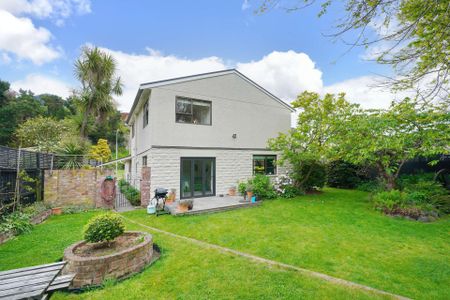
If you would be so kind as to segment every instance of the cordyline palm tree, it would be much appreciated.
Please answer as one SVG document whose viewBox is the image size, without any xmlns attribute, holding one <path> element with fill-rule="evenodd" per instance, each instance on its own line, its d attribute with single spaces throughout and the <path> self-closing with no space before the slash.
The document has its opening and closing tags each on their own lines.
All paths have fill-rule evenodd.
<svg viewBox="0 0 450 300">
<path fill-rule="evenodd" d="M 115 103 L 113 99 L 113 95 L 122 95 L 122 84 L 120 78 L 115 76 L 116 70 L 116 62 L 112 56 L 102 51 L 96 47 L 92 48 L 84 47 L 80 57 L 75 63 L 75 75 L 82 85 L 82 89 L 78 92 L 81 100 L 81 104 L 83 111 L 83 118 L 80 129 L 80 135 L 85 138 L 87 134 L 86 126 L 87 127 L 89 116 L 94 115 L 98 121 L 103 120 L 107 114 L 115 109 Z"/>
</svg>

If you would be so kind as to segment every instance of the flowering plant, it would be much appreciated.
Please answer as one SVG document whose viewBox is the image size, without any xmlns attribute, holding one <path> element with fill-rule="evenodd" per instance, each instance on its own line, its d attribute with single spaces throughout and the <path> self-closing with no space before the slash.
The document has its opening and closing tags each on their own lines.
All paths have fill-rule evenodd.
<svg viewBox="0 0 450 300">
<path fill-rule="evenodd" d="M 288 174 L 284 175 L 281 175 L 276 177 L 274 183 L 274 188 L 277 194 L 282 197 L 287 198 L 292 198 L 299 194 L 298 190 L 297 189 L 294 185 L 294 181 Z"/>
</svg>

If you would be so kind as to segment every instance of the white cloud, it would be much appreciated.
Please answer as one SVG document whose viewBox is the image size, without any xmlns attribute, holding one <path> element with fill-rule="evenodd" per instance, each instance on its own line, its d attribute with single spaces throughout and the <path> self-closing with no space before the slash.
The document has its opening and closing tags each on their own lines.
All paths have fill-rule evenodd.
<svg viewBox="0 0 450 300">
<path fill-rule="evenodd" d="M 285 52 L 274 51 L 257 61 L 241 62 L 234 65 L 227 65 L 223 59 L 213 56 L 193 60 L 172 55 L 165 55 L 155 50 L 148 48 L 145 54 L 133 54 L 102 48 L 102 50 L 109 52 L 116 60 L 118 64 L 118 72 L 124 82 L 124 92 L 122 96 L 118 97 L 119 109 L 126 111 L 130 109 L 136 95 L 137 89 L 141 83 L 226 69 L 235 67 L 241 72 L 274 94 L 288 103 L 295 99 L 297 95 L 306 90 L 321 93 L 336 93 L 345 92 L 349 101 L 360 104 L 365 108 L 386 108 L 392 100 L 403 98 L 406 94 L 392 94 L 388 89 L 374 87 L 378 79 L 374 76 L 364 76 L 343 81 L 325 87 L 322 80 L 322 73 L 308 55 L 290 50 Z"/>
<path fill-rule="evenodd" d="M 0 52 L 0 64 L 5 64 L 3 65 L 9 64 L 12 60 L 10 56 L 6 53 L 4 52 Z"/>
<path fill-rule="evenodd" d="M 69 96 L 73 87 L 66 83 L 60 80 L 40 74 L 29 74 L 25 79 L 12 82 L 11 84 L 11 88 L 16 91 L 20 89 L 26 90 L 30 90 L 36 94 L 42 94 L 47 93 L 54 94 L 60 96 L 64 98 Z"/>
<path fill-rule="evenodd" d="M 244 0 L 242 4 L 241 9 L 244 11 L 250 8 L 251 6 L 249 2 L 249 0 Z"/>
<path fill-rule="evenodd" d="M 30 18 L 51 19 L 58 26 L 64 25 L 64 20 L 74 14 L 85 14 L 91 12 L 90 4 L 90 0 L 0 0 L 0 53 L 2 56 L 0 62 L 3 63 L 11 61 L 9 54 L 14 54 L 18 60 L 29 59 L 35 64 L 39 65 L 53 60 L 61 56 L 61 51 L 50 45 L 50 41 L 52 38 L 50 31 L 42 27 L 36 27 Z"/>
<path fill-rule="evenodd" d="M 0 50 L 7 52 L 13 53 L 20 59 L 28 59 L 38 65 L 55 59 L 60 56 L 60 52 L 49 45 L 52 35 L 47 29 L 41 27 L 37 28 L 34 26 L 30 19 L 16 17 L 9 12 L 0 10 Z"/>
<path fill-rule="evenodd" d="M 224 62 L 219 58 L 214 56 L 192 60 L 185 58 L 181 58 L 171 55 L 164 56 L 157 51 L 148 48 L 146 54 L 130 54 L 118 51 L 102 48 L 102 50 L 106 51 L 113 55 L 118 65 L 118 72 L 124 84 L 123 96 L 118 97 L 119 109 L 126 111 L 130 109 L 135 98 L 138 88 L 141 83 L 201 73 L 226 69 Z"/>
<path fill-rule="evenodd" d="M 0 3 L 0 9 L 8 11 L 15 15 L 27 15 L 43 19 L 44 18 L 51 18 L 57 21 L 59 21 L 70 16 L 74 13 L 81 14 L 91 13 L 90 0 L 2 0 Z"/>
<path fill-rule="evenodd" d="M 328 93 L 335 93 L 346 92 L 346 99 L 351 102 L 360 104 L 364 108 L 388 108 L 392 101 L 399 100 L 409 95 L 407 92 L 400 92 L 396 94 L 392 93 L 387 87 L 380 87 L 380 81 L 378 77 L 374 76 L 364 76 L 360 77 L 354 78 L 323 87 L 323 92 Z"/>
<path fill-rule="evenodd" d="M 49 45 L 52 35 L 47 29 L 41 27 L 37 28 L 34 26 L 30 19 L 16 17 L 8 12 L 0 10 L 0 50 L 7 52 L 13 53 L 20 59 L 28 59 L 37 64 L 41 64 L 55 59 L 60 56 L 60 52 Z"/>
<path fill-rule="evenodd" d="M 250 78 L 280 98 L 288 102 L 292 101 L 300 92 L 306 90 L 319 92 L 322 88 L 323 83 L 321 78 L 322 72 L 316 68 L 315 64 L 306 53 L 300 53 L 290 50 L 286 52 L 281 52 L 275 51 L 265 56 L 260 60 L 247 63 L 237 63 L 237 69 Z"/>
<path fill-rule="evenodd" d="M 405 97 L 407 93 L 402 93 L 395 95 L 385 88 L 374 87 L 378 79 L 374 76 L 364 76 L 343 81 L 327 86 L 323 85 L 321 72 L 307 54 L 293 51 L 279 52 L 275 51 L 256 61 L 238 63 L 234 65 L 227 65 L 223 59 L 214 56 L 196 59 L 179 58 L 173 55 L 166 55 L 149 48 L 145 54 L 132 54 L 104 48 L 101 49 L 108 52 L 116 59 L 118 66 L 118 75 L 122 78 L 124 85 L 124 94 L 117 98 L 120 110 L 128 111 L 131 107 L 136 95 L 138 88 L 141 83 L 231 68 L 235 67 L 244 74 L 268 90 L 288 103 L 295 99 L 298 94 L 306 90 L 313 91 L 323 94 L 345 92 L 349 101 L 360 104 L 365 108 L 387 108 L 391 101 Z M 24 80 L 13 82 L 12 86 L 16 90 L 20 88 L 29 89 L 36 93 L 52 93 L 65 97 L 70 94 L 70 86 L 54 78 L 36 74 L 28 75 Z"/>
</svg>

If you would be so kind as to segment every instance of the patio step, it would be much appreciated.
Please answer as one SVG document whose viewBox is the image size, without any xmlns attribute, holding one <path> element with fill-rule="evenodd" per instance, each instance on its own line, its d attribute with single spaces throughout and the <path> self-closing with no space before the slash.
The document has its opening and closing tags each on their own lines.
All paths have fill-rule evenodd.
<svg viewBox="0 0 450 300">
<path fill-rule="evenodd" d="M 193 215 L 204 214 L 214 213 L 219 212 L 237 209 L 242 208 L 253 207 L 261 205 L 262 201 L 257 201 L 259 202 L 251 203 L 247 203 L 235 204 L 226 206 L 210 208 L 201 210 L 193 210 L 185 212 L 177 212 L 175 207 L 172 209 L 170 209 L 171 214 L 175 216 Z"/>
</svg>

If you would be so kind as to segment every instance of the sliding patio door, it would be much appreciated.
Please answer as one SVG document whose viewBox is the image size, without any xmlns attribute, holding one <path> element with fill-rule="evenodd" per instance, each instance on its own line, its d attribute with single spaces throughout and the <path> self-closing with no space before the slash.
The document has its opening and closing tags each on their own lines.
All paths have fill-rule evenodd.
<svg viewBox="0 0 450 300">
<path fill-rule="evenodd" d="M 181 158 L 180 183 L 181 198 L 190 198 L 210 196 L 215 195 L 215 158 L 189 158 Z"/>
</svg>

